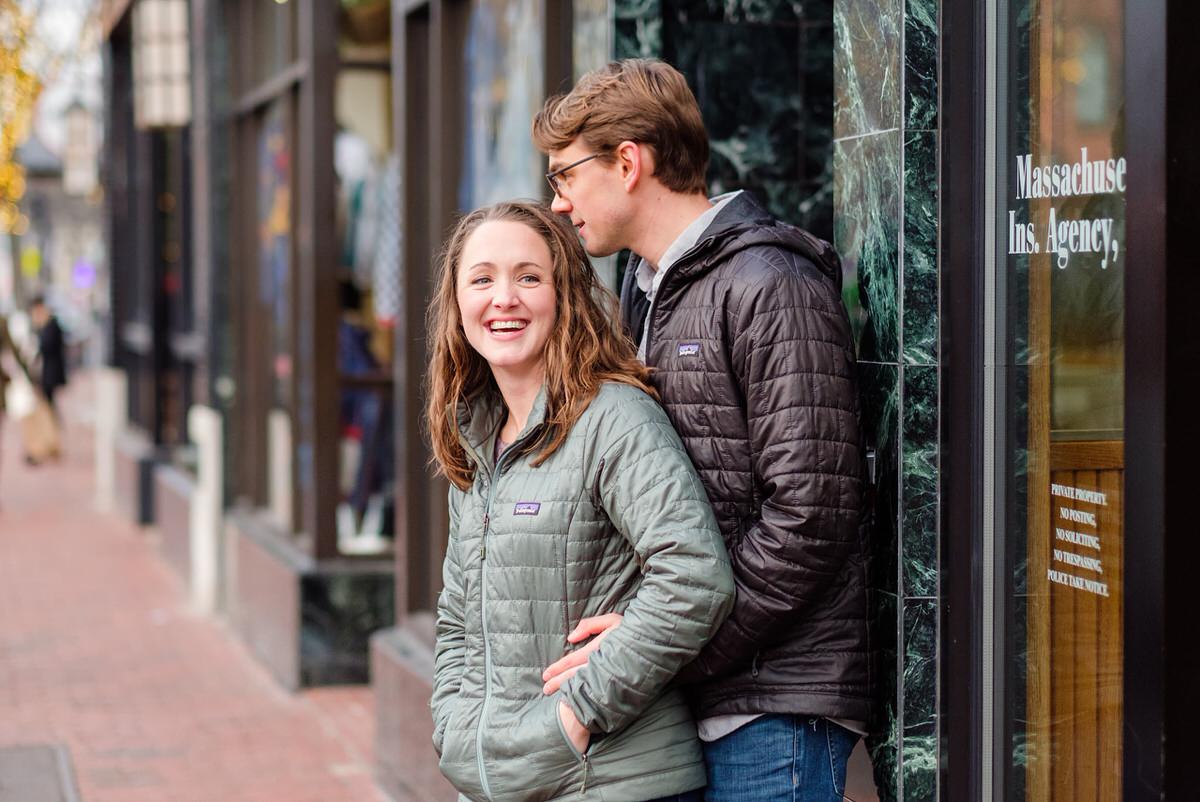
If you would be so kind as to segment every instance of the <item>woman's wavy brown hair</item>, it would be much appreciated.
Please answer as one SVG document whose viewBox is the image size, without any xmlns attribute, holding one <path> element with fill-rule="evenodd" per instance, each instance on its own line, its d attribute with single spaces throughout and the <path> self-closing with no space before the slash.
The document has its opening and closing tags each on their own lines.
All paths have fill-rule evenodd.
<svg viewBox="0 0 1200 802">
<path fill-rule="evenodd" d="M 531 448 L 540 450 L 532 464 L 540 465 L 561 445 L 602 384 L 608 381 L 630 384 L 654 396 L 647 368 L 637 359 L 631 341 L 619 328 L 616 296 L 599 281 L 573 228 L 560 216 L 538 202 L 509 201 L 478 209 L 459 220 L 440 257 L 436 292 L 427 320 L 432 356 L 427 378 L 427 418 L 435 463 L 440 473 L 461 489 L 467 489 L 474 479 L 475 467 L 463 448 L 458 432 L 457 411 L 461 404 L 469 406 L 481 396 L 491 396 L 494 403 L 503 404 L 489 365 L 465 338 L 457 298 L 457 274 L 466 240 L 486 221 L 514 221 L 528 226 L 544 240 L 551 255 L 558 318 L 545 346 L 545 415 L 543 432 Z"/>
</svg>

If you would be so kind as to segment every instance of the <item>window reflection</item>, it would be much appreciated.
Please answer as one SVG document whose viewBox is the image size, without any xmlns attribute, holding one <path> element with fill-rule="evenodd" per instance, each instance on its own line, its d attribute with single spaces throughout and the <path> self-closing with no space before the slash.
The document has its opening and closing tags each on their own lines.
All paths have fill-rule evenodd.
<svg viewBox="0 0 1200 802">
<path fill-rule="evenodd" d="M 1004 243 L 1009 369 L 1007 475 L 1017 477 L 1007 489 L 1006 540 L 1010 565 L 1008 726 L 1012 736 L 1008 798 L 1016 800 L 1116 800 L 1120 797 L 1122 667 L 1124 284 L 1123 6 L 1121 0 L 1021 0 L 1010 5 L 1009 28 L 1008 148 L 999 165 L 1009 187 L 1000 240 Z"/>
<path fill-rule="evenodd" d="M 466 111 L 463 128 L 464 148 L 463 170 L 459 188 L 459 208 L 467 210 L 514 197 L 539 197 L 543 194 L 542 157 L 530 143 L 529 124 L 543 101 L 544 48 L 542 3 L 531 0 L 472 0 L 464 50 L 466 73 Z"/>
</svg>

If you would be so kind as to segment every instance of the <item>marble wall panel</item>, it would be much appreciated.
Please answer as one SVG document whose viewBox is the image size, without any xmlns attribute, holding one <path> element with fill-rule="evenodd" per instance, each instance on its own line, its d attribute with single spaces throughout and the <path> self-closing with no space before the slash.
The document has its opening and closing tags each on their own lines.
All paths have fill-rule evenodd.
<svg viewBox="0 0 1200 802">
<path fill-rule="evenodd" d="M 898 594 L 899 536 L 898 496 L 900 467 L 899 370 L 897 365 L 875 363 L 859 363 L 860 390 L 865 440 L 868 448 L 874 455 L 872 471 L 875 491 L 872 515 L 871 551 L 872 555 L 872 585 L 888 593 Z"/>
<path fill-rule="evenodd" d="M 877 630 L 886 636 L 889 623 L 896 640 L 883 650 L 881 716 L 870 742 L 880 799 L 919 802 L 938 800 L 937 616 L 938 612 L 939 329 L 937 63 L 939 0 L 834 0 L 835 101 L 834 212 L 835 242 L 847 266 L 846 298 L 858 338 L 866 429 L 873 434 L 898 422 L 900 429 L 894 451 L 886 438 L 874 444 L 879 452 L 876 476 Z M 879 400 L 895 398 L 895 410 Z"/>
<path fill-rule="evenodd" d="M 800 7 L 800 15 L 806 21 L 814 19 L 833 19 L 833 9 L 835 4 L 834 0 L 804 0 L 800 3 L 792 3 Z"/>
<path fill-rule="evenodd" d="M 664 15 L 682 20 L 701 21 L 719 21 L 751 25 L 787 22 L 795 22 L 797 17 L 797 4 L 791 0 L 664 0 Z M 806 16 L 813 11 L 806 3 L 804 9 Z"/>
<path fill-rule="evenodd" d="M 748 189 L 762 199 L 771 211 L 790 221 L 796 219 L 801 199 L 798 177 L 802 162 L 803 124 L 801 98 L 792 88 L 798 81 L 798 67 L 790 57 L 798 48 L 798 29 L 795 25 L 747 26 L 723 22 L 695 21 L 682 22 L 668 18 L 664 26 L 674 46 L 669 58 L 687 77 L 703 112 L 710 139 L 709 187 L 713 195 L 739 188 Z M 686 25 L 687 37 L 681 36 Z"/>
<path fill-rule="evenodd" d="M 902 722 L 900 716 L 898 651 L 899 647 L 898 566 L 899 535 L 897 515 L 900 435 L 899 422 L 899 367 L 893 364 L 860 363 L 859 370 L 865 440 L 874 453 L 873 470 L 875 493 L 872 511 L 870 580 L 871 588 L 872 633 L 878 661 L 876 715 L 868 742 L 880 799 L 887 802 L 898 799 L 898 778 Z"/>
<path fill-rule="evenodd" d="M 662 36 L 662 0 L 613 0 L 613 45 L 615 58 L 660 57 L 663 49 Z"/>
<path fill-rule="evenodd" d="M 938 590 L 938 487 L 939 449 L 938 368 L 932 366 L 904 367 L 903 374 L 903 443 L 901 453 L 901 515 L 900 530 L 902 534 L 902 596 L 936 597 Z"/>
<path fill-rule="evenodd" d="M 938 363 L 939 333 L 939 282 L 937 248 L 938 239 L 937 134 L 933 132 L 905 133 L 904 152 L 903 331 L 903 355 L 905 363 L 915 365 L 933 365 Z"/>
<path fill-rule="evenodd" d="M 806 10 L 805 19 L 800 31 L 800 85 L 799 97 L 805 119 L 803 160 L 800 175 L 803 181 L 827 181 L 832 175 L 832 150 L 834 103 L 834 72 L 833 57 L 834 33 L 832 18 L 813 17 Z"/>
<path fill-rule="evenodd" d="M 833 241 L 833 118 L 834 96 L 832 3 L 828 2 L 829 15 L 814 13 L 809 4 L 805 5 L 804 22 L 801 32 L 801 85 L 800 97 L 804 122 L 803 145 L 800 168 L 801 198 L 796 223 L 827 240 Z"/>
<path fill-rule="evenodd" d="M 902 795 L 904 802 L 933 802 L 938 798 L 937 777 L 938 758 L 937 739 L 937 630 L 938 604 L 936 599 L 906 599 L 903 603 L 904 629 L 903 660 L 903 729 L 901 755 Z"/>
<path fill-rule="evenodd" d="M 834 141 L 834 243 L 842 258 L 846 276 L 845 285 L 852 323 L 856 326 L 860 360 L 895 363 L 899 361 L 899 292 L 897 269 L 900 223 L 900 173 L 901 143 L 899 131 L 891 131 L 848 140 Z"/>
<path fill-rule="evenodd" d="M 939 0 L 905 0 L 904 19 L 905 42 L 904 47 L 904 125 L 907 131 L 936 129 L 938 117 L 937 63 L 939 39 Z"/>
<path fill-rule="evenodd" d="M 902 90 L 901 56 L 903 13 L 902 0 L 834 0 L 835 45 L 834 66 L 836 78 L 834 138 L 839 139 L 899 128 L 901 124 Z"/>
<path fill-rule="evenodd" d="M 875 592 L 872 609 L 876 616 L 876 652 L 878 660 L 878 682 L 879 698 L 876 704 L 876 716 L 866 743 L 872 762 L 874 781 L 881 802 L 896 802 L 900 797 L 900 746 L 901 742 L 900 693 L 900 668 L 898 658 L 899 628 L 897 595 L 885 592 Z"/>
<path fill-rule="evenodd" d="M 832 130 L 833 86 L 831 9 L 824 19 L 806 7 L 802 18 L 792 2 L 711 2 L 707 0 L 663 0 L 662 57 L 683 71 L 696 95 L 710 135 L 711 153 L 708 185 L 714 194 L 740 188 L 754 192 L 774 214 L 829 240 L 832 236 Z"/>
</svg>

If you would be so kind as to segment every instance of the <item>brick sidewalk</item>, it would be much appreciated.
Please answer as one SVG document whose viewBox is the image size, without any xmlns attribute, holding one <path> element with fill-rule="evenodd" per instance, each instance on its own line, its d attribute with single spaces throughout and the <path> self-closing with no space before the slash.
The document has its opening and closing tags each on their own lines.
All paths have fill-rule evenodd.
<svg viewBox="0 0 1200 802">
<path fill-rule="evenodd" d="M 93 510 L 91 432 L 80 422 L 91 406 L 86 381 L 79 381 L 64 401 L 69 421 L 66 458 L 58 464 L 32 468 L 21 464 L 16 428 L 8 421 L 0 435 L 0 746 L 58 742 L 69 749 L 84 802 L 383 802 L 370 774 L 373 715 L 368 688 L 335 688 L 290 695 L 278 688 L 219 622 L 191 614 L 185 606 L 182 585 L 156 553 L 152 534 Z"/>
</svg>

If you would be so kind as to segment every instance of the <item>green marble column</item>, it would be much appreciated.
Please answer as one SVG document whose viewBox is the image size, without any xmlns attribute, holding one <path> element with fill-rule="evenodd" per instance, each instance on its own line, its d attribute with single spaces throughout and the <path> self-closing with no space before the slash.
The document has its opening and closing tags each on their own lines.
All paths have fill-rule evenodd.
<svg viewBox="0 0 1200 802">
<path fill-rule="evenodd" d="M 937 163 L 938 142 L 937 85 L 938 0 L 834 0 L 835 39 L 834 240 L 846 263 L 850 282 L 846 295 L 856 325 L 868 431 L 876 457 L 875 545 L 879 553 L 877 623 L 885 642 L 882 714 L 870 741 L 880 799 L 919 802 L 939 799 L 937 763 L 938 702 L 937 690 L 939 507 L 939 311 Z"/>
</svg>

